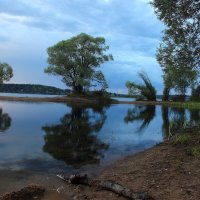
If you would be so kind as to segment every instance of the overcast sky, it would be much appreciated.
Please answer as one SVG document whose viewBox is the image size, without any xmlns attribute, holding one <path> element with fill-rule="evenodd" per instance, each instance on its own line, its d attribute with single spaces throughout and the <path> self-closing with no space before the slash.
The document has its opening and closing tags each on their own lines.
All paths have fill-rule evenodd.
<svg viewBox="0 0 200 200">
<path fill-rule="evenodd" d="M 157 19 L 152 8 L 149 4 L 149 0 L 0 0 L 0 62 L 7 62 L 14 68 L 14 76 L 11 80 L 10 83 L 30 83 L 50 85 L 58 87 L 64 88 L 65 86 L 58 77 L 49 76 L 43 72 L 47 64 L 47 56 L 46 49 L 58 42 L 69 38 L 82 32 L 95 36 L 102 36 L 106 38 L 106 43 L 110 46 L 109 53 L 112 53 L 114 60 L 103 65 L 102 69 L 108 82 L 110 91 L 126 93 L 125 83 L 127 80 L 138 81 L 137 71 L 146 71 L 160 94 L 162 87 L 162 72 L 155 58 L 155 53 L 161 39 L 161 32 L 164 26 Z"/>
</svg>

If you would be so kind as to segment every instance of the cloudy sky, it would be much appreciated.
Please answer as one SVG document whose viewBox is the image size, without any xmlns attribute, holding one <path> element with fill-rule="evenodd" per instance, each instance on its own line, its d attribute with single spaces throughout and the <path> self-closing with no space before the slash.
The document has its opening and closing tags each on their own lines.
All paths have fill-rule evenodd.
<svg viewBox="0 0 200 200">
<path fill-rule="evenodd" d="M 146 71 L 160 93 L 162 89 L 162 73 L 160 68 L 155 59 L 155 52 L 161 39 L 161 32 L 164 27 L 157 19 L 152 8 L 149 4 L 149 0 L 13 0 L 0 0 L 0 62 L 7 62 L 14 68 L 14 76 L 10 82 L 13 83 L 32 83 L 49 85 L 64 88 L 65 86 L 58 77 L 49 76 L 43 72 L 47 64 L 47 56 L 46 49 L 61 40 L 67 39 L 82 32 L 95 36 L 102 36 L 106 38 L 106 43 L 110 46 L 109 53 L 112 53 L 114 60 L 103 65 L 102 69 L 108 82 L 110 91 L 126 93 L 125 82 L 128 80 L 138 81 L 137 71 Z"/>
</svg>

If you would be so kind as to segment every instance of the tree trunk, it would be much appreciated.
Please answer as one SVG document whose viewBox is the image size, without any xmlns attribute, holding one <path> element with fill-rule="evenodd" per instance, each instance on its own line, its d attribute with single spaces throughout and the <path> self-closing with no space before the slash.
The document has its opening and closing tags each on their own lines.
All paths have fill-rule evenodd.
<svg viewBox="0 0 200 200">
<path fill-rule="evenodd" d="M 169 98 L 170 88 L 169 88 L 165 86 L 163 92 L 162 102 L 163 101 L 169 101 Z"/>
<path fill-rule="evenodd" d="M 78 94 L 82 94 L 83 92 L 83 86 L 81 85 L 77 85 L 73 86 L 73 93 Z"/>
</svg>

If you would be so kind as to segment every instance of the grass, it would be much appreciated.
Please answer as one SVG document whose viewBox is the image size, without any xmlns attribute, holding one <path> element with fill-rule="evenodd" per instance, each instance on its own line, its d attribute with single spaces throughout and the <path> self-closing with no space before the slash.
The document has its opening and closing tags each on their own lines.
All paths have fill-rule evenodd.
<svg viewBox="0 0 200 200">
<path fill-rule="evenodd" d="M 199 157 L 200 157 L 200 145 L 197 146 L 192 148 L 191 147 L 191 152 L 190 152 L 192 156 Z"/>
<path fill-rule="evenodd" d="M 173 142 L 174 145 L 187 145 L 191 142 L 192 138 L 191 137 L 189 134 L 180 134 L 179 136 L 178 134 Z"/>
<path fill-rule="evenodd" d="M 187 102 L 171 102 L 172 107 L 173 106 L 185 108 L 190 109 L 200 109 L 200 102 L 195 102 L 189 101 Z"/>
</svg>

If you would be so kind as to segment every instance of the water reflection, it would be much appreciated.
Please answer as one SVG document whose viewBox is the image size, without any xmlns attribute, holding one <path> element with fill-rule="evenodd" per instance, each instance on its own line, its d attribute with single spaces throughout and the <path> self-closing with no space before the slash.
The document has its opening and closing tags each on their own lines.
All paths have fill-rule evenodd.
<svg viewBox="0 0 200 200">
<path fill-rule="evenodd" d="M 10 128 L 11 124 L 11 118 L 7 113 L 3 113 L 3 109 L 1 107 L 0 109 L 0 133 L 2 133 L 6 131 L 6 130 Z"/>
<path fill-rule="evenodd" d="M 140 131 L 149 125 L 150 122 L 154 119 L 155 115 L 155 107 L 154 105 L 146 106 L 135 105 L 134 108 L 128 109 L 127 114 L 124 119 L 125 123 L 127 123 L 137 121 L 142 121 L 142 123 L 139 128 L 139 132 Z"/>
<path fill-rule="evenodd" d="M 103 151 L 108 149 L 109 145 L 105 143 L 98 139 L 97 134 L 101 129 L 107 117 L 105 113 L 105 107 L 95 106 L 91 108 L 84 106 L 71 106 L 71 112 L 66 114 L 60 119 L 59 123 L 51 125 L 47 125 L 41 128 L 46 132 L 44 138 L 45 144 L 43 147 L 43 151 L 48 153 L 57 159 L 65 162 L 66 164 L 71 165 L 76 168 L 79 168 L 84 165 L 89 164 L 99 164 L 100 160 L 103 156 Z"/>
<path fill-rule="evenodd" d="M 162 115 L 163 123 L 162 128 L 163 136 L 164 138 L 168 138 L 170 133 L 170 127 L 169 112 L 169 107 L 163 106 L 162 107 Z"/>
<path fill-rule="evenodd" d="M 190 125 L 194 126 L 195 125 L 199 123 L 200 121 L 200 110 L 196 109 L 191 109 L 190 112 Z"/>
<path fill-rule="evenodd" d="M 167 107 L 163 106 L 162 109 L 162 113 L 163 123 L 162 127 L 163 133 L 164 138 L 168 138 L 175 134 L 188 126 L 193 126 L 197 125 L 200 121 L 199 122 L 200 116 L 200 111 L 196 109 L 190 109 L 190 110 L 182 108 L 171 107 Z"/>
</svg>

